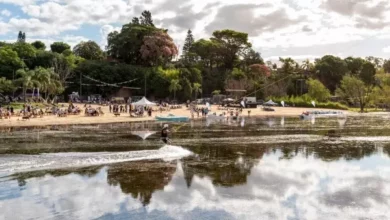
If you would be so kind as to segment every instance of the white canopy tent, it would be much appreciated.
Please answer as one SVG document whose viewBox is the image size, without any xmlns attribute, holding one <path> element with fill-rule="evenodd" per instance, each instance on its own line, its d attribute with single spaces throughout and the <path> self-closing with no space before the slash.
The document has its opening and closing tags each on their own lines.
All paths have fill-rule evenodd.
<svg viewBox="0 0 390 220">
<path fill-rule="evenodd" d="M 136 102 L 132 103 L 132 105 L 137 106 L 155 106 L 156 104 L 152 102 L 151 102 L 144 97 L 142 99 Z"/>
<path fill-rule="evenodd" d="M 274 102 L 271 100 L 270 100 L 262 105 L 267 106 L 277 106 L 278 104 Z"/>
</svg>

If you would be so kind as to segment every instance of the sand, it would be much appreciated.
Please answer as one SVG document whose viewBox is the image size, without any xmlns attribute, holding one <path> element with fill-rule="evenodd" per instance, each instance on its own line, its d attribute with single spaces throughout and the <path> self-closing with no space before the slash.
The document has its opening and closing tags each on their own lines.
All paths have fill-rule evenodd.
<svg viewBox="0 0 390 220">
<path fill-rule="evenodd" d="M 176 109 L 168 111 L 163 112 L 161 115 L 159 111 L 153 113 L 152 117 L 147 117 L 138 118 L 130 117 L 128 113 L 121 113 L 121 115 L 116 117 L 115 115 L 109 112 L 108 106 L 102 106 L 102 109 L 105 114 L 100 116 L 93 117 L 89 117 L 84 115 L 84 111 L 79 115 L 70 115 L 66 117 L 59 117 L 52 115 L 46 115 L 42 118 L 32 118 L 28 120 L 24 120 L 20 117 L 15 116 L 10 119 L 0 119 L 0 127 L 25 127 L 38 126 L 59 125 L 82 124 L 97 124 L 110 123 L 127 122 L 146 121 L 150 121 L 155 120 L 155 116 L 165 115 L 169 114 L 173 114 L 179 116 L 184 116 L 191 117 L 190 111 L 184 106 L 182 109 Z M 309 110 L 323 110 L 327 111 L 328 109 L 299 108 L 289 107 L 274 107 L 275 111 L 273 112 L 269 112 L 263 111 L 260 107 L 256 109 L 243 109 L 243 115 L 248 117 L 248 110 L 252 111 L 251 112 L 251 117 L 281 116 L 292 117 L 297 117 L 303 112 Z M 217 112 L 217 115 L 225 111 L 222 110 L 217 110 L 218 106 L 212 106 L 212 112 Z M 344 111 L 347 115 L 350 112 Z M 92 105 L 92 107 L 97 107 L 96 105 Z M 197 119 L 196 113 L 194 118 Z M 81 105 L 78 106 L 83 109 Z"/>
</svg>

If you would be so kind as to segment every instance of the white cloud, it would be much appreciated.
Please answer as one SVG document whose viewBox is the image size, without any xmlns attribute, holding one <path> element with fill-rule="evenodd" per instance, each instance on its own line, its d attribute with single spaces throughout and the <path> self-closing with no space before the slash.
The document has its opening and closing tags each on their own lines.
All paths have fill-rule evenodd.
<svg viewBox="0 0 390 220">
<path fill-rule="evenodd" d="M 260 3 L 265 7 L 248 7 L 248 5 L 259 5 L 258 0 L 218 0 L 213 2 L 190 0 L 185 2 L 178 0 L 136 0 L 132 1 L 124 0 L 82 0 L 0 0 L 0 2 L 18 5 L 28 17 L 20 18 L 11 15 L 8 23 L 0 22 L 0 36 L 22 30 L 29 36 L 43 38 L 51 38 L 79 30 L 85 25 L 92 25 L 100 27 L 100 40 L 99 44 L 104 48 L 109 31 L 119 29 L 122 24 L 130 22 L 132 17 L 139 16 L 143 9 L 151 10 L 155 23 L 160 24 L 169 29 L 169 33 L 178 44 L 182 45 L 187 29 L 192 28 L 195 38 L 208 38 L 213 30 L 217 28 L 233 28 L 250 33 L 250 38 L 255 48 L 261 52 L 264 48 L 267 52 L 267 56 L 278 56 L 276 48 L 311 47 L 333 44 L 347 44 L 352 41 L 367 39 L 376 35 L 374 41 L 390 37 L 390 29 L 385 25 L 390 22 L 390 15 L 383 13 L 386 4 L 376 0 L 365 0 L 364 3 L 352 4 L 352 8 L 345 7 L 348 3 L 339 4 L 334 0 L 265 0 Z M 370 50 L 370 55 L 385 55 L 383 50 L 377 48 L 374 54 Z M 241 9 L 231 13 L 225 6 L 233 6 Z M 380 23 L 372 20 L 379 16 L 381 17 Z M 336 54 L 344 51 L 340 50 L 332 53 Z M 224 22 L 231 18 L 232 22 Z M 308 54 L 303 51 L 301 55 Z M 366 50 L 362 48 L 362 53 Z"/>
<path fill-rule="evenodd" d="M 390 53 L 390 46 L 383 48 L 383 52 L 386 53 Z"/>
<path fill-rule="evenodd" d="M 5 9 L 1 11 L 0 14 L 7 17 L 11 16 L 12 13 L 9 11 Z"/>
</svg>

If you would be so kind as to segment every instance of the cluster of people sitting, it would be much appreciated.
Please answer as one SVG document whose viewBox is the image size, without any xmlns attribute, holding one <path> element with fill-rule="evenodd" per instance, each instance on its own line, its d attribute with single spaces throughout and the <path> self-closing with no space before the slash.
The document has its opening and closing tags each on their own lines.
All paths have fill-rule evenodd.
<svg viewBox="0 0 390 220">
<path fill-rule="evenodd" d="M 149 117 L 152 117 L 152 113 L 153 111 L 152 107 L 144 106 L 138 106 L 133 110 L 135 111 L 130 111 L 130 116 L 133 117 L 143 117 L 146 111 Z"/>
<path fill-rule="evenodd" d="M 91 105 L 90 105 L 84 109 L 86 110 L 84 111 L 86 116 L 96 116 L 103 115 L 104 113 L 101 108 L 101 107 L 96 108 L 96 109 L 91 107 Z"/>
</svg>

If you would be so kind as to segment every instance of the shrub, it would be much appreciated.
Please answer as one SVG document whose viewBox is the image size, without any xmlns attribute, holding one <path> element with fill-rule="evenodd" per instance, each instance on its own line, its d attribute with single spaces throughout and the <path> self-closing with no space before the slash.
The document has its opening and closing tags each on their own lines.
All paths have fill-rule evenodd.
<svg viewBox="0 0 390 220">
<path fill-rule="evenodd" d="M 283 101 L 284 101 L 286 105 L 291 106 L 297 107 L 301 107 L 314 108 L 312 104 L 312 100 L 309 96 L 305 94 L 306 95 L 295 97 L 294 96 L 288 97 L 269 97 L 269 99 L 271 99 L 275 102 L 280 104 L 282 100 Z M 333 102 L 327 101 L 329 102 L 316 102 L 316 107 L 320 108 L 335 109 L 344 110 L 348 110 L 347 106 L 337 102 Z"/>
</svg>

